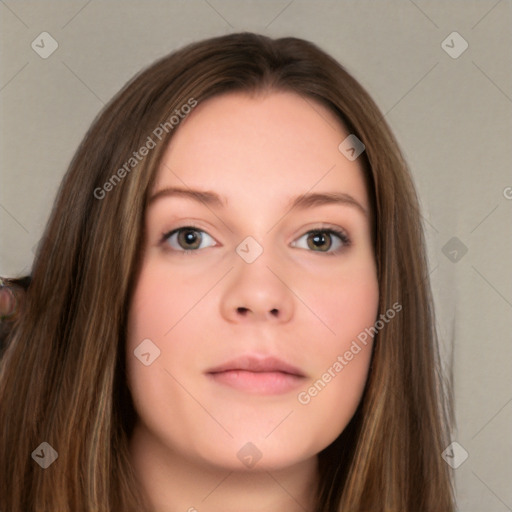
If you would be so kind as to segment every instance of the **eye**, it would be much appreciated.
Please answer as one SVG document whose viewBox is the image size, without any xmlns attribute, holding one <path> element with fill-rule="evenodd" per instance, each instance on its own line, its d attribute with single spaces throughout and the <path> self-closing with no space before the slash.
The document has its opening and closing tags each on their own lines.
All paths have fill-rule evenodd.
<svg viewBox="0 0 512 512">
<path fill-rule="evenodd" d="M 330 228 L 331 229 L 318 229 L 312 230 L 306 233 L 296 241 L 292 242 L 292 247 L 311 249 L 315 252 L 319 252 L 331 255 L 335 255 L 340 252 L 343 248 L 349 246 L 351 242 L 348 236 L 344 231 Z M 170 246 L 171 250 L 186 254 L 197 253 L 199 249 L 203 249 L 207 247 L 216 245 L 214 239 L 204 231 L 194 226 L 185 226 L 171 231 L 162 235 L 161 243 Z M 305 244 L 300 242 L 305 238 Z"/>
<path fill-rule="evenodd" d="M 344 231 L 333 229 L 316 229 L 308 232 L 291 245 L 291 246 L 302 248 L 309 248 L 316 252 L 322 252 L 330 255 L 334 255 L 341 251 L 345 247 L 350 245 L 350 240 Z M 304 237 L 306 246 L 298 244 Z M 333 241 L 333 239 L 338 239 Z"/>
<path fill-rule="evenodd" d="M 205 232 L 193 226 L 186 226 L 174 230 L 163 235 L 162 238 L 162 243 L 168 244 L 173 250 L 183 252 L 194 252 L 205 247 L 204 242 L 214 241 L 212 237 Z"/>
</svg>

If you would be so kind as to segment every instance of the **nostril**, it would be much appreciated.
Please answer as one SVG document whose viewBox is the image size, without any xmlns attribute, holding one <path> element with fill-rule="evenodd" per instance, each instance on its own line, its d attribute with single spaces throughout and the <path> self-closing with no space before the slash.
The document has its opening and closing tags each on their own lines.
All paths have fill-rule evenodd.
<svg viewBox="0 0 512 512">
<path fill-rule="evenodd" d="M 248 314 L 249 309 L 245 307 L 238 307 L 237 309 L 237 313 L 239 313 L 244 316 Z M 270 311 L 270 313 L 274 316 L 278 316 L 279 312 L 279 310 L 275 308 Z"/>
</svg>

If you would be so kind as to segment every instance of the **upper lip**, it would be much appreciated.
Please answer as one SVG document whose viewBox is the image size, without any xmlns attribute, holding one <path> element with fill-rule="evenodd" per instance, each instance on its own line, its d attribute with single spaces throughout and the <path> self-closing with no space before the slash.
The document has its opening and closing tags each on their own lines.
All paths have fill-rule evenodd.
<svg viewBox="0 0 512 512">
<path fill-rule="evenodd" d="M 206 373 L 218 373 L 228 371 L 241 370 L 255 372 L 280 372 L 303 377 L 305 376 L 301 370 L 275 357 L 258 357 L 250 355 L 246 355 L 232 359 L 218 366 L 209 369 Z"/>
</svg>

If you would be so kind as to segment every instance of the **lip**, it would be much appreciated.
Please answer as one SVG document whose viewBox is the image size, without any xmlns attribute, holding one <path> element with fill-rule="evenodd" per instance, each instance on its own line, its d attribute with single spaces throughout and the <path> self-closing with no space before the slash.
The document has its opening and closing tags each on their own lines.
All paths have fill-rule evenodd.
<svg viewBox="0 0 512 512">
<path fill-rule="evenodd" d="M 236 358 L 206 371 L 207 376 L 217 383 L 250 393 L 261 394 L 280 394 L 289 392 L 302 385 L 306 376 L 300 369 L 274 357 L 257 357 L 248 355 Z"/>
</svg>

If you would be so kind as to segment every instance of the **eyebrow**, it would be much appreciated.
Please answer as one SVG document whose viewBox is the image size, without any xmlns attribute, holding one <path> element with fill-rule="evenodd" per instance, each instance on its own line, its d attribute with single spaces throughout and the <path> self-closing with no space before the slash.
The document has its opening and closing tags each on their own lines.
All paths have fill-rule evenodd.
<svg viewBox="0 0 512 512">
<path fill-rule="evenodd" d="M 354 197 L 349 194 L 340 192 L 327 192 L 323 193 L 307 193 L 291 198 L 286 204 L 284 208 L 288 210 L 295 209 L 303 210 L 308 208 L 334 204 L 338 204 L 354 207 L 366 216 L 368 216 L 368 212 Z M 188 198 L 215 208 L 224 208 L 227 204 L 226 198 L 220 196 L 212 191 L 188 189 L 173 187 L 168 187 L 160 190 L 151 196 L 148 202 L 148 206 L 152 204 L 157 200 L 162 198 L 177 197 L 181 197 Z"/>
</svg>

